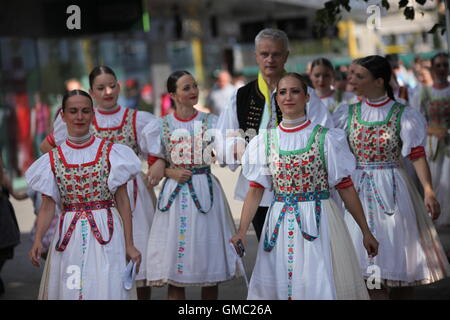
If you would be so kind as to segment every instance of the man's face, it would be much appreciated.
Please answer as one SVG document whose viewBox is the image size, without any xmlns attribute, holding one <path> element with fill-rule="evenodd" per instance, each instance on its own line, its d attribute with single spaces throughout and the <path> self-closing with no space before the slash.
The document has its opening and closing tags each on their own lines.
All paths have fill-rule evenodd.
<svg viewBox="0 0 450 320">
<path fill-rule="evenodd" d="M 435 57 L 434 63 L 432 67 L 432 70 L 438 81 L 442 82 L 446 80 L 448 76 L 449 72 L 449 66 L 447 58 L 444 56 L 440 56 L 436 58 Z"/>
<path fill-rule="evenodd" d="M 267 77 L 281 76 L 284 71 L 284 66 L 287 60 L 289 52 L 283 45 L 282 40 L 275 40 L 267 38 L 262 38 L 258 43 L 255 51 L 256 61 L 262 74 Z"/>
</svg>

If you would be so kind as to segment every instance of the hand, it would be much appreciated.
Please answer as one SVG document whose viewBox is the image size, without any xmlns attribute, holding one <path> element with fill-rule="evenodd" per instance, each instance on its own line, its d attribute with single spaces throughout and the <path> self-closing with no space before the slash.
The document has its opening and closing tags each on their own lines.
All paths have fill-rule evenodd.
<svg viewBox="0 0 450 320">
<path fill-rule="evenodd" d="M 241 161 L 243 155 L 245 151 L 246 147 L 245 143 L 242 141 L 238 141 L 234 144 L 233 148 L 234 146 L 233 150 L 234 160 Z"/>
<path fill-rule="evenodd" d="M 366 232 L 363 236 L 363 244 L 369 256 L 374 257 L 378 254 L 378 248 L 379 244 L 377 240 L 374 237 L 371 232 Z"/>
<path fill-rule="evenodd" d="M 440 205 L 436 198 L 436 197 L 433 191 L 426 191 L 425 193 L 424 202 L 428 212 L 431 214 L 432 220 L 436 220 L 439 217 L 440 213 Z"/>
<path fill-rule="evenodd" d="M 141 254 L 134 246 L 128 246 L 126 250 L 127 260 L 132 260 L 136 265 L 136 273 L 140 272 L 139 271 L 140 266 L 141 262 L 142 259 Z"/>
<path fill-rule="evenodd" d="M 40 267 L 40 263 L 41 255 L 43 251 L 43 246 L 41 242 L 39 241 L 35 241 L 31 249 L 28 254 L 32 264 L 37 267 Z"/>
<path fill-rule="evenodd" d="M 178 182 L 178 183 L 182 183 L 182 184 L 187 182 L 191 179 L 192 175 L 192 173 L 190 170 L 184 169 L 169 169 L 168 175 L 169 177 L 170 178 Z"/>
<path fill-rule="evenodd" d="M 237 247 L 237 243 L 240 239 L 241 240 L 243 245 L 244 245 L 244 249 L 246 246 L 246 237 L 245 233 L 236 233 L 230 240 L 230 241 L 234 246 L 237 253 L 239 251 Z"/>
<path fill-rule="evenodd" d="M 149 167 L 147 175 L 147 180 L 150 186 L 154 187 L 159 184 L 161 180 L 164 176 L 165 165 L 166 165 L 164 160 L 160 159 L 159 159 L 150 167 Z"/>
</svg>

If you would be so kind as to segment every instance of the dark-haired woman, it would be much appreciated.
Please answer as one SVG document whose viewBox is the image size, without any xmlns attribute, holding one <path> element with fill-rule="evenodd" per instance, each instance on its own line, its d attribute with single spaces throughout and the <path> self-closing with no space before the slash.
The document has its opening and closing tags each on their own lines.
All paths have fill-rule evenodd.
<svg viewBox="0 0 450 320">
<path fill-rule="evenodd" d="M 93 69 L 89 76 L 90 92 L 96 104 L 91 128 L 91 132 L 97 137 L 107 139 L 112 142 L 127 145 L 139 156 L 146 158 L 142 153 L 139 145 L 140 141 L 139 137 L 142 130 L 148 122 L 156 118 L 148 112 L 138 111 L 122 107 L 117 104 L 120 91 L 120 85 L 113 70 L 106 66 L 98 66 Z M 154 214 L 154 206 L 149 192 L 141 174 L 129 182 L 127 188 L 133 215 L 133 235 L 136 246 L 145 257 L 149 232 Z M 42 143 L 47 145 L 45 152 L 57 145 L 61 144 L 67 137 L 66 126 L 59 115 L 54 124 L 55 131 Z M 138 299 L 146 300 L 150 298 L 149 288 L 145 286 L 145 260 L 140 272 L 136 277 L 136 283 Z M 165 163 L 157 162 L 154 167 L 155 168 L 161 163 L 162 169 Z"/>
<path fill-rule="evenodd" d="M 370 56 L 357 60 L 351 82 L 358 96 L 364 96 L 365 100 L 356 104 L 340 106 L 338 126 L 346 130 L 351 149 L 357 159 L 357 169 L 352 177 L 360 196 L 371 231 L 380 242 L 379 253 L 376 258 L 368 257 L 360 243 L 361 235 L 352 221 L 346 220 L 354 242 L 364 276 L 370 277 L 376 274 L 381 278 L 382 290 L 371 291 L 373 295 L 387 297 L 387 287 L 408 287 L 392 291 L 391 297 L 398 293 L 400 297 L 412 296 L 412 286 L 431 283 L 450 275 L 450 269 L 428 212 L 434 220 L 439 216 L 440 208 L 431 184 L 430 170 L 425 156 L 424 143 L 426 136 L 426 124 L 422 115 L 415 109 L 396 102 L 389 81 L 392 73 L 390 65 L 385 58 L 378 56 Z M 400 164 L 401 156 L 410 158 L 416 171 L 424 190 L 424 202 Z"/>
<path fill-rule="evenodd" d="M 317 95 L 320 99 L 322 103 L 326 106 L 329 112 L 332 113 L 341 102 L 350 99 L 354 96 L 352 93 L 347 92 L 343 92 L 333 87 L 333 83 L 335 79 L 335 73 L 334 68 L 332 64 L 328 59 L 324 58 L 319 58 L 311 62 L 310 78 L 313 86 Z"/>
<path fill-rule="evenodd" d="M 154 120 L 145 127 L 142 134 L 143 146 L 144 151 L 153 156 L 163 159 L 167 162 L 167 176 L 160 194 L 148 243 L 147 260 L 147 281 L 152 286 L 168 285 L 168 299 L 185 299 L 185 287 L 194 286 L 202 286 L 202 299 L 217 299 L 219 283 L 235 278 L 238 274 L 236 253 L 228 241 L 232 235 L 234 226 L 225 196 L 219 182 L 211 173 L 211 152 L 214 147 L 210 129 L 215 128 L 217 119 L 215 115 L 199 112 L 194 107 L 198 101 L 199 91 L 197 83 L 191 74 L 185 71 L 176 71 L 170 75 L 167 81 L 167 88 L 175 107 L 175 112 L 160 119 Z"/>
<path fill-rule="evenodd" d="M 41 283 L 39 298 L 72 300 L 127 299 L 129 294 L 124 288 L 122 280 L 127 256 L 140 267 L 141 255 L 133 244 L 130 204 L 127 191 L 127 182 L 140 172 L 140 160 L 129 147 L 92 136 L 89 130 L 94 115 L 92 98 L 85 92 L 78 90 L 67 92 L 63 98 L 61 116 L 67 127 L 67 139 L 59 146 L 40 157 L 26 172 L 26 179 L 31 188 L 43 194 L 43 201 L 38 215 L 35 240 L 29 254 L 33 265 L 38 266 L 43 247 L 42 238 L 49 226 L 55 211 L 56 204 L 61 210 L 58 229 L 49 252 Z"/>
<path fill-rule="evenodd" d="M 287 73 L 278 81 L 276 101 L 282 112 L 283 118 L 279 126 L 261 133 L 251 141 L 244 155 L 243 174 L 252 182 L 243 206 L 239 230 L 231 240 L 235 244 L 240 240 L 246 243 L 246 232 L 260 202 L 265 189 L 274 190 L 274 197 L 265 222 L 262 234 L 265 240 L 259 243 L 257 258 L 249 286 L 248 299 L 280 299 L 284 300 L 299 299 L 304 300 L 327 299 L 368 299 L 368 294 L 357 266 L 357 258 L 341 212 L 330 197 L 330 188 L 335 187 L 360 227 L 364 235 L 362 242 L 370 255 L 376 255 L 378 243 L 370 232 L 357 194 L 349 177 L 355 168 L 355 160 L 349 149 L 344 132 L 339 129 L 328 129 L 307 119 L 305 112 L 305 105 L 309 98 L 305 81 L 297 73 Z"/>
</svg>

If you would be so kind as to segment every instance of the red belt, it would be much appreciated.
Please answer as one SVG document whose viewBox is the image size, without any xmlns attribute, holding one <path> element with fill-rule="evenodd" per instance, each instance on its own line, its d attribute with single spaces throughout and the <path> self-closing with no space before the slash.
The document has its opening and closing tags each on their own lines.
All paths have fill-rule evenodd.
<svg viewBox="0 0 450 320">
<path fill-rule="evenodd" d="M 59 230 L 59 238 L 55 248 L 58 251 L 64 251 L 66 248 L 75 229 L 77 222 L 82 214 L 85 214 L 88 220 L 93 233 L 98 242 L 102 245 L 108 244 L 111 241 L 114 229 L 113 220 L 113 216 L 111 211 L 111 207 L 114 207 L 114 200 L 106 200 L 104 201 L 98 201 L 83 203 L 63 204 L 63 211 L 60 217 Z M 107 220 L 109 232 L 109 239 L 105 242 L 98 228 L 93 215 L 92 210 L 99 210 L 102 209 L 107 209 Z M 66 212 L 70 212 L 75 210 L 75 214 L 61 242 L 62 232 L 62 228 Z"/>
</svg>

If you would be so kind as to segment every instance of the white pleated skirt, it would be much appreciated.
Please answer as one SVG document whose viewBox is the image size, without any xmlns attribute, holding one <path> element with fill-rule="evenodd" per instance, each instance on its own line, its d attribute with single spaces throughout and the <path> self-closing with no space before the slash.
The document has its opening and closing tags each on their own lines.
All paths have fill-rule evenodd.
<svg viewBox="0 0 450 320">
<path fill-rule="evenodd" d="M 362 243 L 362 232 L 347 211 L 345 219 L 357 253 L 362 275 L 367 278 L 374 274 L 369 271 L 371 263 L 377 267 L 383 284 L 390 287 L 411 286 L 431 283 L 442 279 L 450 275 L 450 267 L 432 221 L 425 208 L 422 198 L 406 172 L 403 168 L 397 168 L 392 171 L 388 169 L 380 170 L 373 170 L 373 178 L 378 192 L 387 210 L 383 210 L 373 195 L 373 192 L 363 186 L 360 193 L 360 197 L 369 226 L 372 224 L 373 234 L 379 243 L 378 255 L 370 262 Z M 362 174 L 362 170 L 356 170 L 352 178 L 357 188 Z M 394 203 L 392 172 L 395 174 L 396 199 Z M 392 211 L 393 214 L 386 214 L 385 211 Z M 372 201 L 368 200 L 371 195 Z"/>
<path fill-rule="evenodd" d="M 111 208 L 113 215 L 113 223 L 114 229 L 111 241 L 105 245 L 100 245 L 93 234 L 86 218 L 79 218 L 69 243 L 64 251 L 61 252 L 54 250 L 59 238 L 59 230 L 57 230 L 49 251 L 41 281 L 38 300 L 126 300 L 129 296 L 123 286 L 122 277 L 126 267 L 126 255 L 124 234 L 121 217 L 115 208 Z M 106 209 L 94 211 L 95 221 L 104 240 L 109 239 Z M 63 223 L 63 236 L 71 222 L 75 212 L 67 212 Z"/>
<path fill-rule="evenodd" d="M 264 238 L 266 230 L 269 230 L 268 237 L 270 237 L 277 222 L 283 203 L 275 202 L 270 209 L 266 219 L 258 249 L 257 258 L 249 286 L 248 299 L 279 300 L 291 299 L 296 300 L 369 299 L 368 293 L 358 265 L 357 257 L 349 234 L 343 218 L 343 214 L 331 198 L 327 200 L 322 200 L 320 231 L 319 235 L 315 220 L 314 202 L 299 202 L 299 208 L 302 215 L 302 229 L 313 236 L 318 234 L 318 238 L 313 241 L 308 241 L 304 239 L 295 220 L 294 214 L 288 211 L 279 229 L 278 239 L 273 249 L 269 252 L 264 250 Z"/>
<path fill-rule="evenodd" d="M 235 232 L 235 228 L 231 213 L 224 193 L 218 180 L 212 175 L 213 195 L 213 203 L 211 208 L 210 194 L 206 174 L 192 176 L 193 185 L 203 211 L 210 209 L 206 214 L 199 212 L 192 199 L 187 184 L 184 185 L 168 211 L 162 212 L 157 208 L 155 214 L 148 242 L 147 255 L 147 284 L 154 286 L 162 286 L 169 284 L 180 287 L 193 286 L 213 286 L 221 282 L 233 279 L 241 275 L 238 266 L 238 258 L 229 241 Z M 161 195 L 161 208 L 167 204 L 170 195 L 177 185 L 176 181 L 169 179 Z"/>
</svg>

